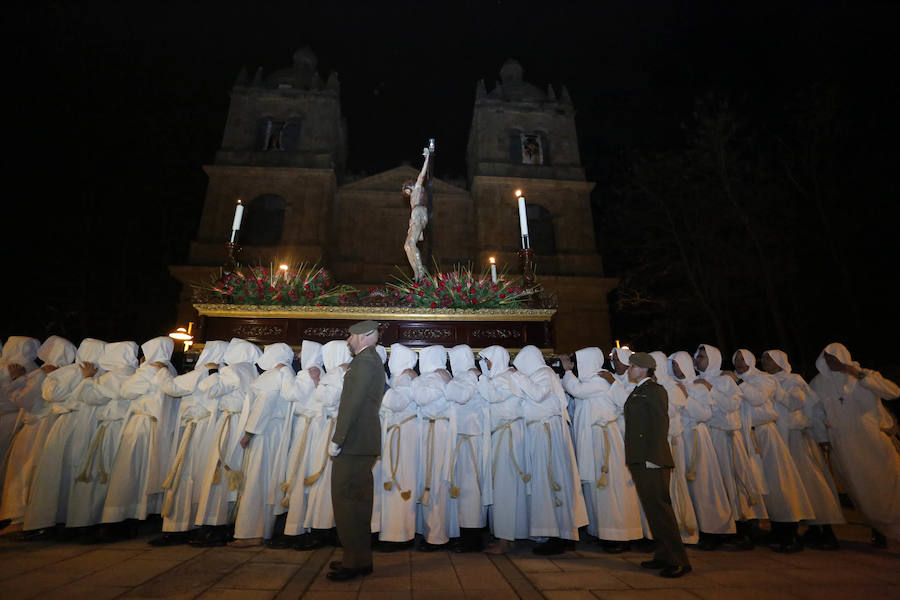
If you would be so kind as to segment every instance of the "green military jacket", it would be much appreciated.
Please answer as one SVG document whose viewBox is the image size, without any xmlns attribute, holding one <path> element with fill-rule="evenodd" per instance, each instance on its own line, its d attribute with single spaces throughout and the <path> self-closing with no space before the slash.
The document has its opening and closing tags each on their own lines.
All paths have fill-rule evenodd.
<svg viewBox="0 0 900 600">
<path fill-rule="evenodd" d="M 649 379 L 634 389 L 628 397 L 624 406 L 625 428 L 624 442 L 626 463 L 644 463 L 648 461 L 660 467 L 674 467 L 668 439 L 668 428 L 669 422 L 667 393 L 664 387 Z"/>
<path fill-rule="evenodd" d="M 379 412 L 385 385 L 385 370 L 373 345 L 363 350 L 353 358 L 345 375 L 334 433 L 331 441 L 340 446 L 342 454 L 378 456 L 381 452 L 381 433 Z"/>
</svg>

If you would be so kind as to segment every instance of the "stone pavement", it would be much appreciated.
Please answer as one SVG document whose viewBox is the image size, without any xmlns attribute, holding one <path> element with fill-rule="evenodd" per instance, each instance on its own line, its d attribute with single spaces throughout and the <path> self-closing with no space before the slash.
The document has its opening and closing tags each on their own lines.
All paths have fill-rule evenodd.
<svg viewBox="0 0 900 600">
<path fill-rule="evenodd" d="M 508 555 L 403 552 L 374 554 L 374 574 L 361 580 L 336 584 L 325 579 L 328 561 L 341 558 L 341 549 L 328 548 L 314 551 L 220 548 L 201 549 L 184 546 L 151 549 L 144 538 L 97 546 L 55 542 L 22 542 L 16 530 L 0 536 L 0 599 L 104 600 L 114 598 L 163 598 L 244 600 L 293 599 L 377 599 L 512 598 L 562 600 L 653 600 L 743 599 L 752 600 L 859 598 L 871 600 L 900 598 L 900 548 L 893 542 L 888 550 L 876 550 L 868 546 L 868 530 L 856 524 L 835 528 L 844 548 L 836 553 L 811 550 L 784 556 L 763 548 L 745 552 L 688 550 L 695 572 L 678 580 L 666 580 L 638 566 L 649 555 L 635 552 L 609 556 L 594 545 L 579 543 L 576 550 L 549 559 L 534 556 L 525 542 Z"/>
</svg>

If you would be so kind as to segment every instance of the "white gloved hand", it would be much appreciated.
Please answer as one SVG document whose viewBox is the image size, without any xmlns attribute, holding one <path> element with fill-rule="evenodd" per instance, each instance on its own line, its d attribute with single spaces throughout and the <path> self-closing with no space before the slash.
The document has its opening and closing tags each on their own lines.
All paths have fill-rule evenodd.
<svg viewBox="0 0 900 600">
<path fill-rule="evenodd" d="M 330 456 L 335 457 L 339 455 L 341 451 L 341 447 L 334 442 L 330 442 L 328 452 Z"/>
</svg>

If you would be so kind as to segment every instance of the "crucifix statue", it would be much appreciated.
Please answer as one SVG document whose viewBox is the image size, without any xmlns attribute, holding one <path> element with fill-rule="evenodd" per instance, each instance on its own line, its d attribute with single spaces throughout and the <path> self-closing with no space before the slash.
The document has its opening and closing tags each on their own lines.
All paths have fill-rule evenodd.
<svg viewBox="0 0 900 600">
<path fill-rule="evenodd" d="M 425 277 L 425 270 L 417 243 L 424 240 L 424 231 L 428 223 L 429 214 L 428 200 L 425 194 L 425 184 L 431 180 L 431 170 L 432 156 L 435 150 L 434 139 L 430 139 L 429 146 L 423 148 L 424 164 L 415 182 L 409 181 L 403 185 L 402 190 L 403 196 L 409 198 L 411 211 L 407 235 L 404 245 L 405 252 L 413 272 L 413 280 L 418 283 Z"/>
</svg>

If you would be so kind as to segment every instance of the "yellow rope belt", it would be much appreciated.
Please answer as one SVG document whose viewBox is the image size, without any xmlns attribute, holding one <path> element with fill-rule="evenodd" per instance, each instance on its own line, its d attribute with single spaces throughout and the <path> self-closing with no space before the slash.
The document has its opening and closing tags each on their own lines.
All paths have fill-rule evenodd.
<svg viewBox="0 0 900 600">
<path fill-rule="evenodd" d="M 304 479 L 304 485 L 308 487 L 316 483 L 324 472 L 328 464 L 328 460 L 331 458 L 326 448 L 319 470 L 314 474 Z M 335 425 L 335 421 L 333 417 L 329 416 L 325 418 L 329 421 L 329 426 L 328 433 L 324 442 L 327 446 L 331 439 Z"/>
<path fill-rule="evenodd" d="M 609 423 L 603 423 L 597 422 L 592 424 L 592 427 L 596 426 L 600 427 L 603 435 L 604 448 L 603 463 L 601 469 L 601 476 L 596 483 L 596 488 L 601 489 L 606 487 L 608 479 L 607 475 L 609 470 L 610 444 L 610 440 L 608 430 Z"/>
<path fill-rule="evenodd" d="M 224 446 L 230 441 L 231 433 L 231 421 L 233 416 L 241 413 L 241 411 L 222 410 L 225 418 L 219 428 L 217 439 L 217 449 L 219 457 L 212 480 L 213 485 L 218 484 L 221 479 L 221 469 L 224 468 L 228 482 L 229 490 L 237 490 L 242 486 L 243 480 L 243 475 L 242 471 L 233 469 L 226 461 L 224 455 Z"/>
<path fill-rule="evenodd" d="M 92 441 L 87 459 L 84 467 L 80 474 L 76 477 L 75 481 L 87 483 L 91 481 L 90 474 L 93 468 L 93 464 L 104 439 L 108 423 L 103 423 L 99 428 Z M 106 484 L 108 480 L 108 473 L 103 469 L 102 458 L 99 462 L 99 480 L 101 484 Z"/>
<path fill-rule="evenodd" d="M 408 501 L 411 496 L 411 490 L 403 490 L 397 478 L 397 471 L 399 467 L 400 450 L 401 426 L 415 419 L 417 415 L 413 414 L 396 424 L 389 426 L 387 430 L 388 434 L 388 442 L 390 475 L 390 481 L 384 482 L 383 486 L 386 491 L 391 491 L 395 484 L 401 496 L 404 501 Z"/>
<path fill-rule="evenodd" d="M 416 501 L 425 506 L 430 506 L 430 492 L 432 480 L 432 476 L 434 453 L 434 428 L 437 421 L 449 421 L 448 417 L 441 417 L 434 419 L 427 419 L 428 423 L 428 428 L 426 436 L 426 478 L 424 491 Z"/>
<path fill-rule="evenodd" d="M 741 487 L 749 505 L 752 506 L 758 504 L 758 500 L 751 494 L 746 483 L 740 475 L 737 466 L 736 452 L 738 439 L 737 436 L 738 430 L 729 430 L 728 433 L 732 440 L 733 444 L 731 460 L 732 458 L 732 467 L 735 480 Z"/>
<path fill-rule="evenodd" d="M 199 421 L 209 418 L 209 413 L 207 415 L 193 419 L 189 422 L 182 436 L 176 455 L 175 462 L 163 483 L 161 487 L 167 491 L 161 514 L 165 517 L 170 516 L 171 512 L 174 507 L 175 494 L 181 482 L 183 467 L 187 449 L 194 434 Z"/>
<path fill-rule="evenodd" d="M 679 502 L 678 502 L 680 521 L 686 533 L 690 536 L 695 533 L 695 529 L 688 524 L 687 504 L 691 500 L 688 498 L 681 497 Z M 673 456 L 673 462 L 678 463 L 675 459 L 677 455 L 678 437 L 673 437 L 670 441 L 670 449 Z M 676 484 L 676 490 L 682 490 L 681 486 Z M 673 468 L 673 472 L 677 470 L 677 467 Z"/>
<path fill-rule="evenodd" d="M 492 430 L 492 435 L 499 432 L 494 452 L 494 458 L 492 462 L 492 480 L 495 478 L 498 461 L 500 454 L 500 447 L 505 436 L 508 440 L 508 448 L 511 461 L 519 476 L 525 484 L 531 480 L 531 474 L 524 473 L 517 462 L 513 446 L 513 436 L 511 428 L 512 424 L 522 419 L 522 417 L 517 417 Z"/>
<path fill-rule="evenodd" d="M 311 422 L 311 417 L 304 414 L 294 414 L 299 417 L 304 421 L 304 429 L 298 444 L 292 451 L 289 463 L 288 479 L 279 486 L 284 495 L 280 501 L 280 505 L 285 508 L 289 507 L 290 496 L 293 488 L 296 472 L 299 467 L 300 460 L 304 453 L 308 432 Z"/>
<path fill-rule="evenodd" d="M 686 481 L 694 481 L 696 477 L 697 464 L 699 459 L 699 437 L 696 425 L 692 431 L 692 448 L 690 465 L 686 477 Z"/>
<path fill-rule="evenodd" d="M 548 476 L 548 480 L 554 500 L 554 505 L 558 507 L 564 504 L 559 498 L 556 493 L 563 489 L 556 480 L 553 467 L 552 452 L 552 438 L 550 424 L 546 422 L 542 422 L 548 445 L 548 458 L 547 462 Z M 530 426 L 536 424 L 541 423 L 541 421 L 526 421 L 526 426 Z"/>
<path fill-rule="evenodd" d="M 451 473 L 451 481 L 450 494 L 451 498 L 458 498 L 460 495 L 460 489 L 455 484 L 455 472 L 456 462 L 461 445 L 465 442 L 468 444 L 471 451 L 471 459 L 476 477 L 477 486 L 480 494 L 482 490 L 481 483 L 481 476 L 478 465 L 475 448 L 472 438 L 477 434 L 459 434 L 451 459 L 450 471 Z"/>
</svg>

